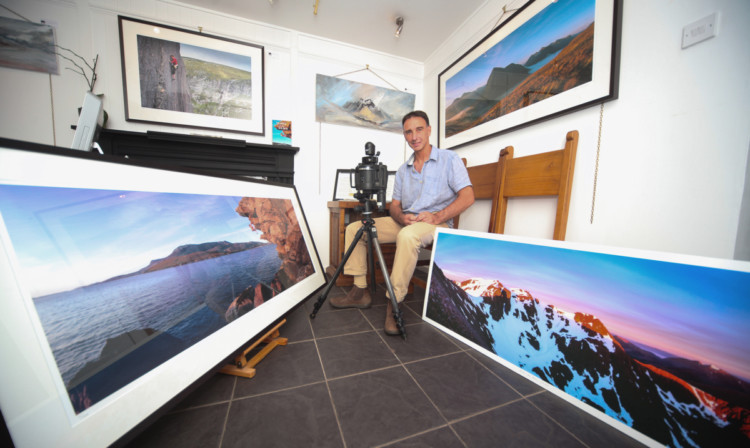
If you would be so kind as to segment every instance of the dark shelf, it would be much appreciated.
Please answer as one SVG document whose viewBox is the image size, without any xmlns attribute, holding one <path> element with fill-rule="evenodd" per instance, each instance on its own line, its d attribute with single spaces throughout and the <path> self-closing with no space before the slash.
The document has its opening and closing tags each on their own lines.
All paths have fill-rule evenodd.
<svg viewBox="0 0 750 448">
<path fill-rule="evenodd" d="M 298 147 L 249 143 L 243 140 L 149 131 L 145 133 L 106 129 L 102 129 L 97 140 L 105 154 L 124 157 L 131 159 L 176 166 L 227 175 L 262 178 L 270 181 L 294 185 L 294 156 L 299 151 Z"/>
</svg>

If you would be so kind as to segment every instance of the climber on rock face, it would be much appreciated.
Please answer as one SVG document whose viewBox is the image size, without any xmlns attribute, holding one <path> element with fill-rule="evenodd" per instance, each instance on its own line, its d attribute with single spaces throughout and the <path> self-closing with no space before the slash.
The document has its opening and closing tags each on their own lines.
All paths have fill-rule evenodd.
<svg viewBox="0 0 750 448">
<path fill-rule="evenodd" d="M 176 69 L 178 68 L 178 64 L 177 60 L 174 55 L 170 55 L 170 62 L 169 60 L 171 75 L 173 80 L 177 79 L 176 78 L 175 73 L 176 75 Z"/>
</svg>

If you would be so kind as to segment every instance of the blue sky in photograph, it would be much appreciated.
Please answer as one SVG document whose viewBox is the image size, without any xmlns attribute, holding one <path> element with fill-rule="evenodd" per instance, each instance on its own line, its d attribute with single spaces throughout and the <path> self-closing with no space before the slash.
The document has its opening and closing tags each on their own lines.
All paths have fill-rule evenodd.
<svg viewBox="0 0 750 448">
<path fill-rule="evenodd" d="M 511 33 L 449 79 L 446 83 L 446 104 L 450 105 L 454 99 L 465 93 L 473 91 L 482 86 L 486 83 L 492 70 L 497 67 L 505 67 L 512 63 L 523 64 L 527 61 L 529 57 L 544 47 L 559 39 L 581 31 L 594 21 L 595 0 L 560 0 L 548 6 Z"/>
<path fill-rule="evenodd" d="M 243 242 L 260 240 L 261 232 L 250 229 L 248 219 L 235 213 L 240 197 L 186 194 L 0 185 L 0 214 L 5 224 L 27 284 L 31 286 L 33 297 L 72 289 L 138 270 L 148 265 L 151 260 L 166 257 L 179 245 L 218 241 Z"/>
<path fill-rule="evenodd" d="M 750 380 L 750 350 L 747 345 L 750 335 L 750 305 L 747 300 L 750 290 L 750 273 L 630 257 L 467 236 L 440 233 L 434 260 L 450 279 L 459 281 L 471 278 L 498 280 L 507 288 L 525 289 L 542 302 L 570 312 L 583 312 L 597 316 L 612 333 L 675 355 L 714 365 Z"/>
<path fill-rule="evenodd" d="M 252 58 L 248 56 L 215 50 L 183 43 L 180 43 L 180 52 L 181 56 L 197 59 L 204 61 L 232 67 L 249 72 L 251 72 L 251 66 Z"/>
</svg>

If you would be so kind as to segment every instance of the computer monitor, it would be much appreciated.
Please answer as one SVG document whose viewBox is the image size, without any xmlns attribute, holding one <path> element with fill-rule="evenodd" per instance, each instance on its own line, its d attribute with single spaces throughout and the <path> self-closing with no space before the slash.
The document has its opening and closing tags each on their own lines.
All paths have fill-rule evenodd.
<svg viewBox="0 0 750 448">
<path fill-rule="evenodd" d="M 70 148 L 85 151 L 91 151 L 95 140 L 103 124 L 102 101 L 99 97 L 90 92 L 86 92 L 76 128 L 74 138 Z"/>
</svg>

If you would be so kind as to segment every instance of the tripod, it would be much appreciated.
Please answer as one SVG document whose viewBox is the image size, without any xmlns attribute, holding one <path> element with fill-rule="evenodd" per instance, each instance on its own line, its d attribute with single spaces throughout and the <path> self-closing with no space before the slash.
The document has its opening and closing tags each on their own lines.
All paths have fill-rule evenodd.
<svg viewBox="0 0 750 448">
<path fill-rule="evenodd" d="M 368 250 L 371 269 L 371 285 L 375 284 L 374 264 L 373 251 L 377 254 L 379 263 L 386 285 L 389 296 L 393 306 L 393 313 L 395 321 L 403 339 L 406 340 L 406 334 L 403 322 L 402 314 L 397 301 L 388 273 L 386 265 L 377 236 L 377 232 L 372 216 L 374 200 L 369 199 L 359 199 L 364 205 L 363 217 L 362 221 L 363 225 L 357 232 L 354 238 L 332 278 L 325 287 L 314 306 L 309 318 L 314 318 L 319 310 L 343 269 L 351 254 L 359 241 L 366 232 L 368 236 Z"/>
</svg>

